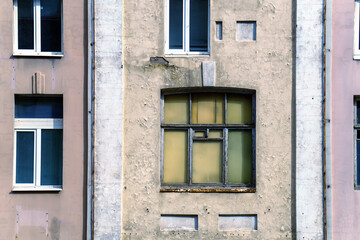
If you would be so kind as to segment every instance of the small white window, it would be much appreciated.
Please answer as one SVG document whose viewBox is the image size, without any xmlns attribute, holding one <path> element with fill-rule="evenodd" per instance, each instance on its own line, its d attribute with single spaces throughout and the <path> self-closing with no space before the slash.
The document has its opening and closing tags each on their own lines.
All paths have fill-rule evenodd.
<svg viewBox="0 0 360 240">
<path fill-rule="evenodd" d="M 360 2 L 357 0 L 355 2 L 355 6 L 354 23 L 354 59 L 359 60 L 360 60 L 360 47 L 359 34 L 360 34 L 359 27 L 360 27 L 359 20 L 360 22 L 359 14 Z"/>
<path fill-rule="evenodd" d="M 209 55 L 209 0 L 166 0 L 167 6 L 165 25 L 165 35 L 166 54 L 187 55 Z"/>
<path fill-rule="evenodd" d="M 14 43 L 13 50 L 15 56 L 62 56 L 63 52 L 62 35 L 62 0 L 14 0 L 14 30 L 13 34 L 14 38 Z"/>
<path fill-rule="evenodd" d="M 63 120 L 62 97 L 40 97 L 16 95 L 15 100 L 14 144 L 14 185 L 13 190 L 17 191 L 36 190 L 61 190 L 62 188 L 63 130 Z"/>
</svg>

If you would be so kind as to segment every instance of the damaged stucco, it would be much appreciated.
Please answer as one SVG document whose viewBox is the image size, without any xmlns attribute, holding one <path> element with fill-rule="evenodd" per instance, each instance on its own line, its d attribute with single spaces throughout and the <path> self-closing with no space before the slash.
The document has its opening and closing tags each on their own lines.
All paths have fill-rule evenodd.
<svg viewBox="0 0 360 240">
<path fill-rule="evenodd" d="M 210 1 L 210 56 L 200 57 L 184 57 L 168 56 L 164 54 L 164 1 L 149 0 L 145 1 L 124 1 L 123 43 L 124 59 L 124 139 L 122 200 L 123 198 L 122 219 L 122 239 L 292 239 L 294 231 L 291 214 L 294 208 L 292 197 L 292 134 L 291 126 L 292 118 L 292 94 L 293 90 L 292 73 L 293 56 L 292 47 L 292 2 L 283 0 L 231 1 Z M 256 193 L 232 193 L 160 192 L 161 130 L 160 126 L 161 100 L 161 88 L 203 87 L 202 62 L 215 62 L 215 87 L 226 87 L 256 90 Z M 218 231 L 218 216 L 223 214 L 248 215 L 257 215 L 258 229 L 249 231 Z M 165 215 L 198 215 L 198 231 L 160 231 L 160 216 Z M 257 21 L 257 41 L 236 41 L 236 21 Z M 223 21 L 223 40 L 215 40 L 215 21 Z M 150 57 L 163 57 L 170 63 L 155 64 L 150 61 Z"/>
</svg>

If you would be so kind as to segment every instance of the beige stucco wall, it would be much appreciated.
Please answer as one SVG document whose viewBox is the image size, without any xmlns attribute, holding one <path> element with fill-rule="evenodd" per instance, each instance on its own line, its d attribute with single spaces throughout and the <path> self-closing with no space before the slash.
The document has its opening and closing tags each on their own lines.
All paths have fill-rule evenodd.
<svg viewBox="0 0 360 240">
<path fill-rule="evenodd" d="M 12 57 L 13 46 L 12 37 L 13 8 L 12 1 L 0 1 L 0 73 L 0 152 L 1 156 L 0 171 L 0 240 L 16 239 L 83 239 L 84 229 L 84 215 L 85 211 L 84 198 L 86 194 L 84 187 L 84 171 L 85 153 L 84 148 L 85 134 L 84 104 L 85 100 L 84 93 L 85 86 L 84 37 L 84 13 L 85 1 L 75 1 L 63 0 L 63 18 L 64 56 L 60 58 L 38 57 Z M 14 106 L 14 94 L 31 94 L 31 78 L 34 73 L 39 71 L 46 75 L 46 94 L 63 94 L 63 100 L 63 190 L 59 192 L 12 192 L 13 176 Z M 23 225 L 16 222 L 17 213 L 19 218 L 32 218 L 31 224 Z M 42 216 L 48 212 L 48 221 L 47 225 Z"/>
<path fill-rule="evenodd" d="M 248 1 L 244 0 L 224 1 L 210 0 L 210 44 L 211 52 L 209 57 L 166 57 L 164 53 L 164 1 L 151 0 L 143 1 L 124 1 L 123 35 L 124 45 L 124 104 L 123 213 L 123 239 L 291 239 L 292 232 L 291 210 L 293 206 L 291 188 L 292 144 L 291 140 L 292 82 L 292 8 L 291 1 L 283 0 L 266 0 Z M 160 108 L 161 88 L 202 87 L 201 61 L 216 61 L 216 87 L 246 88 L 256 90 L 256 193 L 160 193 L 161 134 L 160 129 Z M 258 214 L 258 231 L 240 231 L 224 232 L 218 231 L 218 214 Z M 160 214 L 185 214 L 198 215 L 199 221 L 198 232 L 168 232 L 160 231 Z M 236 41 L 236 21 L 257 21 L 257 40 L 253 42 L 244 42 Z M 149 59 L 156 56 L 165 56 L 172 67 L 150 65 Z M 215 40 L 215 21 L 223 21 L 223 41 Z"/>
</svg>

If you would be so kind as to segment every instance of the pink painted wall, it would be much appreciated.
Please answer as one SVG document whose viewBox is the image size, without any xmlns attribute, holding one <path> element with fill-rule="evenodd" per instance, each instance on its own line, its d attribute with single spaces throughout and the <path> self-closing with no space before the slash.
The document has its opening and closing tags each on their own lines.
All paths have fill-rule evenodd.
<svg viewBox="0 0 360 240">
<path fill-rule="evenodd" d="M 332 117 L 331 121 L 332 125 L 332 165 L 333 203 L 333 239 L 344 239 L 348 240 L 355 239 L 359 239 L 360 233 L 360 190 L 354 190 L 354 150 L 353 127 L 354 118 L 353 107 L 354 96 L 360 96 L 360 61 L 353 60 L 354 14 L 354 0 L 333 0 L 333 18 L 332 67 L 332 77 L 331 81 L 332 87 Z"/>
</svg>

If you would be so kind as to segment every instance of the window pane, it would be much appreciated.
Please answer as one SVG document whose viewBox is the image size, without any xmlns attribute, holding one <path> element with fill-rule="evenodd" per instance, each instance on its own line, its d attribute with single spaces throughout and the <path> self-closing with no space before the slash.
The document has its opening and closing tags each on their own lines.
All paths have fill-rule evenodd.
<svg viewBox="0 0 360 240">
<path fill-rule="evenodd" d="M 50 129 L 52 130 L 41 130 L 41 185 L 62 185 L 62 165 L 63 139 L 62 130 L 56 130 Z"/>
<path fill-rule="evenodd" d="M 223 142 L 208 141 L 204 142 L 198 141 L 194 141 L 193 146 L 193 183 L 218 183 L 222 182 L 222 170 L 223 148 Z"/>
<path fill-rule="evenodd" d="M 210 130 L 209 133 L 208 138 L 222 138 L 223 134 L 223 130 Z"/>
<path fill-rule="evenodd" d="M 18 49 L 34 49 L 34 15 L 33 0 L 18 0 Z"/>
<path fill-rule="evenodd" d="M 251 124 L 252 122 L 252 97 L 253 96 L 249 95 L 228 94 L 227 97 L 227 124 Z"/>
<path fill-rule="evenodd" d="M 208 94 L 204 94 L 192 94 L 192 124 L 220 124 L 224 123 L 224 94 L 214 94 L 216 93 Z"/>
<path fill-rule="evenodd" d="M 169 0 L 169 48 L 172 49 L 183 49 L 183 0 Z"/>
<path fill-rule="evenodd" d="M 228 138 L 229 138 L 228 143 L 228 183 L 251 183 L 252 177 L 252 134 L 251 130 L 244 130 L 242 131 L 238 130 L 229 131 Z"/>
<path fill-rule="evenodd" d="M 359 124 L 360 124 L 360 103 L 358 100 L 356 103 L 356 112 L 357 114 L 356 119 L 356 123 Z"/>
<path fill-rule="evenodd" d="M 356 158 L 357 164 L 357 170 L 356 168 L 357 174 L 357 186 L 360 186 L 360 143 L 359 136 L 357 141 L 356 139 L 356 149 L 357 147 L 356 151 L 357 159 Z"/>
<path fill-rule="evenodd" d="M 15 95 L 15 118 L 63 118 L 62 97 L 39 97 L 27 96 Z"/>
<path fill-rule="evenodd" d="M 164 96 L 164 123 L 169 124 L 184 124 L 188 123 L 189 115 L 189 99 L 188 95 L 183 95 L 179 94 L 177 95 L 168 95 Z"/>
<path fill-rule="evenodd" d="M 41 0 L 41 51 L 46 52 L 61 52 L 61 0 Z"/>
<path fill-rule="evenodd" d="M 22 132 L 18 131 L 16 134 L 16 183 L 33 183 L 34 177 L 34 132 Z"/>
<path fill-rule="evenodd" d="M 188 135 L 186 130 L 165 130 L 164 133 L 164 183 L 187 183 L 187 173 L 188 145 Z"/>
<path fill-rule="evenodd" d="M 190 0 L 190 51 L 208 51 L 208 0 Z"/>
</svg>

